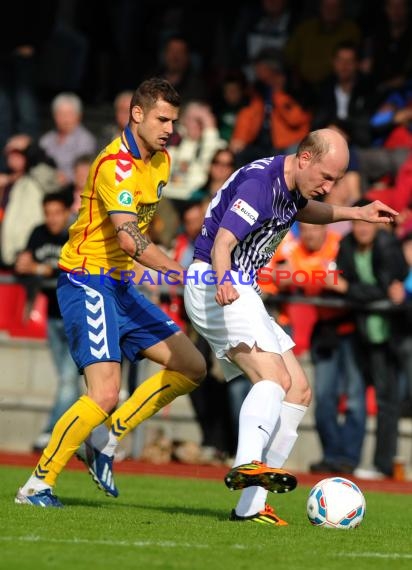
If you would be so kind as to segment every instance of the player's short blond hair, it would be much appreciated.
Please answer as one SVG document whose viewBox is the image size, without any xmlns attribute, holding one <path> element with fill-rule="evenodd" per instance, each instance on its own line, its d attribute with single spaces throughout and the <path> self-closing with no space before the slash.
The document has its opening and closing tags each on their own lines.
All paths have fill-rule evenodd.
<svg viewBox="0 0 412 570">
<path fill-rule="evenodd" d="M 320 160 L 323 156 L 329 152 L 330 148 L 330 144 L 328 140 L 322 135 L 320 131 L 316 130 L 311 132 L 302 140 L 298 146 L 296 154 L 299 156 L 306 151 L 310 152 L 312 157 L 312 161 L 316 162 Z"/>
</svg>

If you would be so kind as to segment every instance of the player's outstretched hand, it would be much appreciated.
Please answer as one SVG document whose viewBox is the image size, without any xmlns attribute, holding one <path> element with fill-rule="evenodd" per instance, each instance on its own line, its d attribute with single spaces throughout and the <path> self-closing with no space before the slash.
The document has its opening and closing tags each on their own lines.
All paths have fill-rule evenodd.
<svg viewBox="0 0 412 570">
<path fill-rule="evenodd" d="M 366 205 L 359 208 L 359 219 L 365 221 L 375 223 L 389 223 L 393 222 L 398 214 L 398 212 L 388 206 L 379 200 L 376 200 L 371 203 Z"/>
</svg>

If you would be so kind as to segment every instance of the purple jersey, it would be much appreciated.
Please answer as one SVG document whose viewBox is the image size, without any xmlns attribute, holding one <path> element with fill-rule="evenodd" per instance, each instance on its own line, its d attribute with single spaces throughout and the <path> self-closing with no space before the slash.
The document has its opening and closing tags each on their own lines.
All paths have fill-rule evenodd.
<svg viewBox="0 0 412 570">
<path fill-rule="evenodd" d="M 279 244 L 290 228 L 295 219 L 298 210 L 306 206 L 307 201 L 298 190 L 289 191 L 284 178 L 284 164 L 285 156 L 276 156 L 257 160 L 239 169 L 230 177 L 212 200 L 207 210 L 201 232 L 195 243 L 194 258 L 211 263 L 211 250 L 219 227 L 225 228 L 232 232 L 239 241 L 232 253 L 232 269 L 246 274 L 254 278 L 257 270 L 265 266 L 273 255 Z"/>
</svg>

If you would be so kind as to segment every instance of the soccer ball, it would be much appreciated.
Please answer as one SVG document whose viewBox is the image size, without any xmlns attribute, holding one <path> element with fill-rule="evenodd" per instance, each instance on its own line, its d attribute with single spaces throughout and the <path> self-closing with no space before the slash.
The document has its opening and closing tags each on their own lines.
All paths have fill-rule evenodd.
<svg viewBox="0 0 412 570">
<path fill-rule="evenodd" d="M 307 515 L 311 524 L 315 526 L 320 526 L 328 528 L 348 529 L 357 528 L 364 518 L 366 508 L 366 504 L 364 496 L 358 486 L 348 479 L 341 477 L 333 477 L 320 480 L 311 490 L 307 502 Z"/>
</svg>

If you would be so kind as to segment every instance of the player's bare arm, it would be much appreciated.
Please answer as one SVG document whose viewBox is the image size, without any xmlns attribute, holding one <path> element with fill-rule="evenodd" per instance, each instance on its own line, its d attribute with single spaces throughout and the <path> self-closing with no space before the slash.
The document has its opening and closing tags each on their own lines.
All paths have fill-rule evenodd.
<svg viewBox="0 0 412 570">
<path fill-rule="evenodd" d="M 150 239 L 147 235 L 141 233 L 137 223 L 137 217 L 132 214 L 112 214 L 111 219 L 115 228 L 120 248 L 135 261 L 151 269 L 164 273 L 173 272 L 169 275 L 170 279 L 180 283 L 182 279 L 184 269 L 181 265 L 168 256 L 155 244 Z"/>
<path fill-rule="evenodd" d="M 131 242 L 134 248 L 134 252 L 128 252 L 130 256 L 136 261 L 139 261 L 142 255 L 147 248 L 151 242 L 150 238 L 146 235 L 142 234 L 139 229 L 136 221 L 128 221 L 124 222 L 116 227 L 116 233 L 124 232 L 131 237 Z"/>
<path fill-rule="evenodd" d="M 222 306 L 230 304 L 234 302 L 239 297 L 239 293 L 229 280 L 225 280 L 225 275 L 228 275 L 231 269 L 231 253 L 236 246 L 238 241 L 234 234 L 225 228 L 220 228 L 217 233 L 211 253 L 212 263 L 212 267 L 216 274 L 217 282 L 217 292 L 215 298 L 217 303 Z"/>
<path fill-rule="evenodd" d="M 315 224 L 326 224 L 338 221 L 349 220 L 361 220 L 373 223 L 388 223 L 393 222 L 398 213 L 387 205 L 378 200 L 376 200 L 370 204 L 360 207 L 348 207 L 335 205 L 309 200 L 306 206 L 299 211 L 296 217 L 298 221 Z"/>
</svg>

